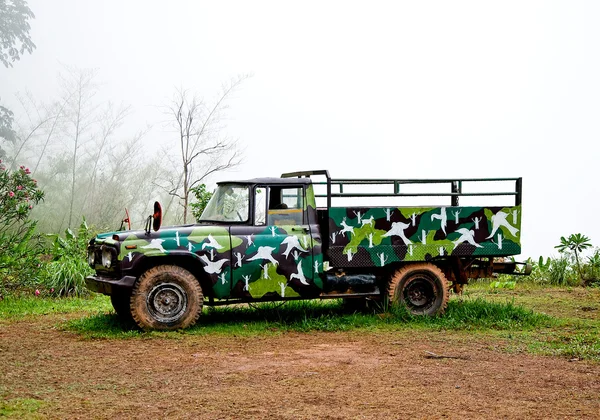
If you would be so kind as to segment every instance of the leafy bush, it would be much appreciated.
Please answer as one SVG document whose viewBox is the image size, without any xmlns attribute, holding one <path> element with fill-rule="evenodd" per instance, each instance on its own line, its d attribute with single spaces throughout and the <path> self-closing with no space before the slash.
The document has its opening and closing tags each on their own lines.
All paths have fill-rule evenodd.
<svg viewBox="0 0 600 420">
<path fill-rule="evenodd" d="M 35 232 L 36 222 L 28 219 L 34 205 L 39 203 L 45 195 L 37 186 L 36 180 L 32 179 L 29 169 L 22 166 L 17 170 L 11 171 L 3 165 L 0 159 L 0 292 L 4 289 L 14 289 L 25 286 L 32 286 L 35 282 L 41 262 L 42 246 L 40 238 Z"/>
<path fill-rule="evenodd" d="M 190 189 L 190 191 L 194 196 L 195 202 L 191 202 L 190 205 L 192 214 L 196 220 L 199 220 L 201 215 L 213 194 L 206 190 L 206 184 L 200 184 L 195 187 Z"/>
<path fill-rule="evenodd" d="M 584 235 L 579 233 L 575 234 L 571 234 L 568 238 L 562 237 L 560 238 L 561 242 L 559 245 L 555 246 L 561 254 L 565 254 L 569 252 L 573 254 L 575 258 L 576 266 L 582 284 L 586 283 L 585 282 L 583 272 L 580 262 L 580 254 L 585 250 L 591 247 L 592 245 L 589 238 Z"/>
<path fill-rule="evenodd" d="M 55 294 L 59 296 L 81 296 L 87 294 L 88 290 L 85 286 L 85 277 L 95 272 L 89 266 L 87 262 L 87 245 L 91 235 L 91 230 L 84 219 L 81 224 L 76 235 L 68 228 L 65 232 L 65 239 L 58 235 L 49 235 L 54 238 L 52 246 L 52 252 L 53 258 L 46 266 L 43 284 Z"/>
<path fill-rule="evenodd" d="M 568 285 L 577 285 L 577 276 L 570 258 L 564 254 L 559 257 L 551 260 L 548 272 L 548 282 L 553 285 L 565 286 Z"/>
<path fill-rule="evenodd" d="M 595 253 L 588 257 L 587 262 L 584 266 L 583 270 L 584 274 L 584 284 L 589 285 L 600 286 L 600 249 L 596 248 Z"/>
</svg>

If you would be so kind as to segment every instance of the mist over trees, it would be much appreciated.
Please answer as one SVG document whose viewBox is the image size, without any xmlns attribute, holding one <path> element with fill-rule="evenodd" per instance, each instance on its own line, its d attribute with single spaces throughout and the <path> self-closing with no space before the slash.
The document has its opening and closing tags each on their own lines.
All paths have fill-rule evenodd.
<svg viewBox="0 0 600 420">
<path fill-rule="evenodd" d="M 145 140 L 150 127 L 141 127 L 137 132 L 129 133 L 123 128 L 131 111 L 129 105 L 99 101 L 99 84 L 96 70 L 66 67 L 59 75 L 60 91 L 56 98 L 48 103 L 41 103 L 29 94 L 17 94 L 19 108 L 15 110 L 12 125 L 15 133 L 13 142 L 5 142 L 6 165 L 13 169 L 21 165 L 27 165 L 45 193 L 45 201 L 35 210 L 34 215 L 39 221 L 38 228 L 44 232 L 58 232 L 79 226 L 83 217 L 93 226 L 99 229 L 117 229 L 127 207 L 134 228 L 141 228 L 145 219 L 152 211 L 152 204 L 156 199 L 164 203 L 166 223 L 174 224 L 188 221 L 191 188 L 206 181 L 214 173 L 236 166 L 242 160 L 237 141 L 226 136 L 222 119 L 227 109 L 227 98 L 246 77 L 239 77 L 224 86 L 214 102 L 204 101 L 196 94 L 184 89 L 175 90 L 173 101 L 164 108 L 169 113 L 163 150 L 158 154 L 150 154 Z"/>
<path fill-rule="evenodd" d="M 126 103 L 99 100 L 101 83 L 97 70 L 63 66 L 63 70 L 57 75 L 59 88 L 53 99 L 42 101 L 27 92 L 15 93 L 16 105 L 10 109 L 0 104 L 0 158 L 8 171 L 13 171 L 24 164 L 45 194 L 44 200 L 32 213 L 41 232 L 58 232 L 79 226 L 83 217 L 98 229 L 116 229 L 128 208 L 133 227 L 141 227 L 155 200 L 163 201 L 165 222 L 174 224 L 188 221 L 192 188 L 207 182 L 211 175 L 238 165 L 241 161 L 241 152 L 236 140 L 226 136 L 224 120 L 230 96 L 248 76 L 240 76 L 224 84 L 214 100 L 206 100 L 197 93 L 184 88 L 175 89 L 171 102 L 153 105 L 163 108 L 166 118 L 163 151 L 152 154 L 147 141 L 147 133 L 158 125 L 159 121 L 149 122 L 155 127 L 139 127 L 133 133 L 127 120 L 132 110 Z M 36 47 L 29 34 L 33 13 L 25 0 L 0 0 L 0 63 L 9 68 L 25 53 L 32 53 Z"/>
</svg>

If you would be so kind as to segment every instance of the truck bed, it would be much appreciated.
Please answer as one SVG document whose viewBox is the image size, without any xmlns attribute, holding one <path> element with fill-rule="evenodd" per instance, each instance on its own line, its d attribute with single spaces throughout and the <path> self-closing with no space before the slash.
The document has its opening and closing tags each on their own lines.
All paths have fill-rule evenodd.
<svg viewBox="0 0 600 420">
<path fill-rule="evenodd" d="M 521 250 L 520 238 L 521 230 L 521 205 L 507 207 L 470 207 L 458 206 L 436 207 L 333 207 L 329 208 L 328 229 L 328 244 L 327 257 L 333 267 L 378 267 L 401 261 L 428 261 L 449 256 L 468 257 L 503 257 L 520 254 Z"/>
</svg>

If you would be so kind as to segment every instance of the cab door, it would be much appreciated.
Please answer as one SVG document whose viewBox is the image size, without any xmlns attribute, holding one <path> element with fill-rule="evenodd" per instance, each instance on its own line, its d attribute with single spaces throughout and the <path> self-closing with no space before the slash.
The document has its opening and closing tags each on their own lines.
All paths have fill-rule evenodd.
<svg viewBox="0 0 600 420">
<path fill-rule="evenodd" d="M 254 187 L 253 199 L 254 211 L 254 223 L 253 227 L 245 226 L 231 226 L 231 235 L 237 237 L 243 233 L 242 244 L 233 250 L 232 296 L 256 299 L 278 299 L 314 296 L 320 292 L 320 288 L 315 285 L 314 279 L 315 273 L 313 251 L 314 244 L 308 221 L 306 206 L 306 193 L 304 185 L 259 186 Z"/>
</svg>

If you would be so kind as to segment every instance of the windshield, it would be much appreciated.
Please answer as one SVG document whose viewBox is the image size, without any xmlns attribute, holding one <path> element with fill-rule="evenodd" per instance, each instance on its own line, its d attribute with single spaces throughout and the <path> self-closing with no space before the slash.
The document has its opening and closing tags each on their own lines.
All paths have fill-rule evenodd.
<svg viewBox="0 0 600 420">
<path fill-rule="evenodd" d="M 217 189 L 207 205 L 200 218 L 199 221 L 214 221 L 237 222 L 243 222 L 248 220 L 249 202 L 249 190 L 248 186 L 231 184 L 221 184 Z"/>
</svg>

